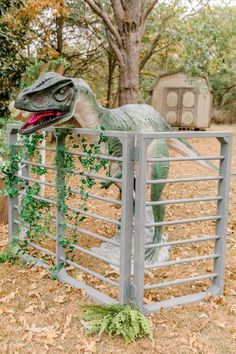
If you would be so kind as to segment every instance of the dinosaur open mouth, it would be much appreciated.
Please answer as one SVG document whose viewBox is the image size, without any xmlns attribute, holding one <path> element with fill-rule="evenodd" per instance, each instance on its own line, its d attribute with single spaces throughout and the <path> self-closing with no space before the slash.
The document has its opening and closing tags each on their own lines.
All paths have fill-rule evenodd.
<svg viewBox="0 0 236 354">
<path fill-rule="evenodd" d="M 59 120 L 69 112 L 53 111 L 42 111 L 40 112 L 33 112 L 29 117 L 27 121 L 18 131 L 22 134 L 28 134 L 33 132 L 44 127 L 52 124 Z"/>
</svg>

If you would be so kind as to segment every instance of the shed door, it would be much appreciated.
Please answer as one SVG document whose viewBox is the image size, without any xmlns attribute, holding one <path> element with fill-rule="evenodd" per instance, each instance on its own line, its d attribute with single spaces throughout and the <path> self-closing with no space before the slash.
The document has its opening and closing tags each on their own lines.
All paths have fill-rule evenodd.
<svg viewBox="0 0 236 354">
<path fill-rule="evenodd" d="M 197 94 L 194 89 L 188 88 L 166 88 L 164 96 L 164 102 L 163 112 L 166 119 L 171 125 L 176 126 L 184 126 L 188 127 L 195 126 L 196 111 L 197 103 Z"/>
</svg>

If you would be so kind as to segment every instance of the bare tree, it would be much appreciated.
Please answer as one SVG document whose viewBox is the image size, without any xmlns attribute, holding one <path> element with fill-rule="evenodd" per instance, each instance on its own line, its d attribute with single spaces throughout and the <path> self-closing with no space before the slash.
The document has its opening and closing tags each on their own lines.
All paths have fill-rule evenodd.
<svg viewBox="0 0 236 354">
<path fill-rule="evenodd" d="M 111 0 L 112 14 L 109 14 L 102 1 L 98 0 L 84 0 L 89 6 L 102 20 L 104 24 L 108 41 L 117 59 L 119 67 L 119 105 L 137 102 L 139 83 L 140 60 L 141 48 L 141 43 L 148 21 L 148 19 L 158 0 Z M 152 45 L 149 50 L 154 51 Z"/>
</svg>

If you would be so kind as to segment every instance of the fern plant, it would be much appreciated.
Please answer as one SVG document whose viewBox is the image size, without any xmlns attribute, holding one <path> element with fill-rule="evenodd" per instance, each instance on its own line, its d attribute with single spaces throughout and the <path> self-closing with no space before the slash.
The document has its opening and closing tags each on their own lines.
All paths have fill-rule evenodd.
<svg viewBox="0 0 236 354">
<path fill-rule="evenodd" d="M 138 309 L 131 305 L 125 305 L 116 304 L 112 305 L 88 305 L 82 306 L 87 312 L 81 317 L 85 320 L 91 322 L 89 329 L 89 334 L 99 334 L 105 333 L 111 335 L 122 336 L 126 343 L 133 342 L 142 337 L 147 336 L 152 340 L 152 334 L 151 323 Z"/>
</svg>

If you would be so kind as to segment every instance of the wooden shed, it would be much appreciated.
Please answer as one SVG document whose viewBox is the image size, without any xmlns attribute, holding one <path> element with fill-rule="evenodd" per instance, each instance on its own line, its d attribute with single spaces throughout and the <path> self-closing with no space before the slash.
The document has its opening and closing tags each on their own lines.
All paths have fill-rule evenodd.
<svg viewBox="0 0 236 354">
<path fill-rule="evenodd" d="M 207 78 L 202 77 L 192 80 L 182 71 L 175 71 L 161 74 L 158 78 L 152 93 L 151 104 L 157 111 L 161 113 L 172 126 L 181 128 L 204 129 L 210 127 L 213 96 L 211 88 Z"/>
</svg>

